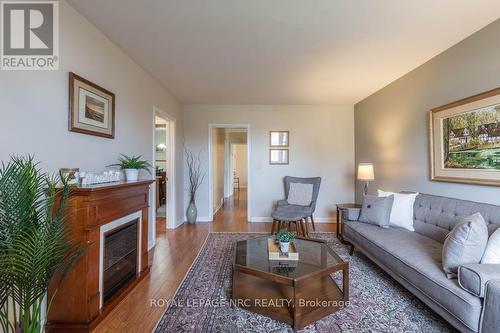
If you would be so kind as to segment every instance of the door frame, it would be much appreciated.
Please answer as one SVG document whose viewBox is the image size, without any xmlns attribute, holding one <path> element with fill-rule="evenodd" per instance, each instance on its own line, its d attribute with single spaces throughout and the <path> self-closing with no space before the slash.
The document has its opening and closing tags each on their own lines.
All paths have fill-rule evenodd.
<svg viewBox="0 0 500 333">
<path fill-rule="evenodd" d="M 209 193 L 208 198 L 208 207 L 209 221 L 213 222 L 214 213 L 213 196 L 213 175 L 212 177 L 213 161 L 212 155 L 213 149 L 212 134 L 213 130 L 217 128 L 230 129 L 245 129 L 247 136 L 247 221 L 250 221 L 251 213 L 251 200 L 252 198 L 251 193 L 252 185 L 251 164 L 251 128 L 250 124 L 239 124 L 232 123 L 228 124 L 208 124 L 208 189 Z"/>
<path fill-rule="evenodd" d="M 167 199 L 167 222 L 166 226 L 168 229 L 172 229 L 176 228 L 176 197 L 175 193 L 176 171 L 175 165 L 176 147 L 175 135 L 176 123 L 176 119 L 169 114 L 158 107 L 154 106 L 153 109 L 153 142 L 152 146 L 153 154 L 153 170 L 156 171 L 156 162 L 155 157 L 156 151 L 155 147 L 156 137 L 156 125 L 155 117 L 158 116 L 168 121 L 168 125 L 169 136 L 167 168 L 168 172 L 168 179 L 166 187 Z M 153 191 L 153 201 L 151 205 L 153 206 L 153 212 L 152 216 L 154 221 L 153 226 L 154 235 L 156 236 L 156 191 Z"/>
</svg>

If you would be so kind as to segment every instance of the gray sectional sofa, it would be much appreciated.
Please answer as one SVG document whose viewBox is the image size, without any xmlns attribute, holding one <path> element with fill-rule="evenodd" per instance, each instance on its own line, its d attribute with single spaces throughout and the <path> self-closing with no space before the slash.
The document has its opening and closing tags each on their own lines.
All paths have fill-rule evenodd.
<svg viewBox="0 0 500 333">
<path fill-rule="evenodd" d="M 460 267 L 458 279 L 447 279 L 442 267 L 442 246 L 447 233 L 455 226 L 459 217 L 468 216 L 477 212 L 481 213 L 488 225 L 490 234 L 500 226 L 500 206 L 493 205 L 423 194 L 418 194 L 414 206 L 414 232 L 398 228 L 390 228 L 386 229 L 373 225 L 356 221 L 344 220 L 344 238 L 411 292 L 461 332 L 478 332 L 487 333 L 500 332 L 500 265 L 491 265 L 471 264 Z"/>
</svg>

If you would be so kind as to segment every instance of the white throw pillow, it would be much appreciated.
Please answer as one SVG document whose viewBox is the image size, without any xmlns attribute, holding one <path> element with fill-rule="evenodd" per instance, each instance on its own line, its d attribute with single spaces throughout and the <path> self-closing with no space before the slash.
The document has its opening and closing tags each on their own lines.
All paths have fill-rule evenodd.
<svg viewBox="0 0 500 333">
<path fill-rule="evenodd" d="M 481 260 L 481 264 L 500 264 L 500 229 L 497 229 L 489 238 L 486 248 L 485 252 Z"/>
<path fill-rule="evenodd" d="M 378 189 L 378 197 L 386 197 L 394 194 L 394 200 L 390 216 L 390 221 L 389 225 L 395 227 L 400 227 L 414 232 L 413 221 L 413 209 L 415 200 L 418 193 L 402 193 L 386 192 Z"/>
<path fill-rule="evenodd" d="M 294 183 L 290 183 L 289 193 L 288 195 L 287 202 L 293 205 L 308 206 L 312 203 L 313 189 L 313 184 Z"/>
</svg>

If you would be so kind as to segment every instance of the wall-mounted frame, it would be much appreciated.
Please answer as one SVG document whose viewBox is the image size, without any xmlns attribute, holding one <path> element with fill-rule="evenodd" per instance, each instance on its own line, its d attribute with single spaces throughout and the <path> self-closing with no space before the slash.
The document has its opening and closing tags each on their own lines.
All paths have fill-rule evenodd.
<svg viewBox="0 0 500 333">
<path fill-rule="evenodd" d="M 270 147 L 289 147 L 289 131 L 270 131 L 269 134 L 269 143 Z"/>
<path fill-rule="evenodd" d="M 269 161 L 270 165 L 288 165 L 289 163 L 289 149 L 270 149 L 269 152 Z"/>
<path fill-rule="evenodd" d="M 500 186 L 500 88 L 492 90 L 456 101 L 431 110 L 429 114 L 430 130 L 430 180 L 439 181 Z"/>
<path fill-rule="evenodd" d="M 69 131 L 113 139 L 115 135 L 115 94 L 71 72 L 69 74 Z"/>
</svg>

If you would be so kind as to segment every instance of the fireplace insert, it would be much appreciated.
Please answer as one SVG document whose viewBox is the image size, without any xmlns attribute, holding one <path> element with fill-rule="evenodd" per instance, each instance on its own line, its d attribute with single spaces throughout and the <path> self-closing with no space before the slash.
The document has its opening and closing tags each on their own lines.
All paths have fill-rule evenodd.
<svg viewBox="0 0 500 333">
<path fill-rule="evenodd" d="M 138 223 L 138 219 L 127 224 L 104 235 L 104 256 L 103 279 L 103 303 L 105 303 L 132 279 L 134 279 L 137 273 L 138 257 L 138 237 L 137 233 Z"/>
</svg>

